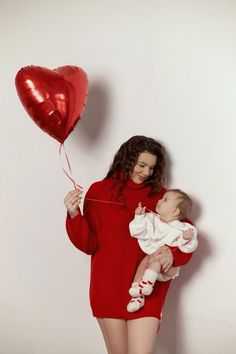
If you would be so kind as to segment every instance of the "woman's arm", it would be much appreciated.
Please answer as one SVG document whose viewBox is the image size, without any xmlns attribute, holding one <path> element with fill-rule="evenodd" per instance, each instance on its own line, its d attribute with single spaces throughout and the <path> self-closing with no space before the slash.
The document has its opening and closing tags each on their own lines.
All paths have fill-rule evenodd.
<svg viewBox="0 0 236 354">
<path fill-rule="evenodd" d="M 98 221 L 98 216 L 95 207 L 94 202 L 86 200 L 86 198 L 94 198 L 94 190 L 93 186 L 91 186 L 85 197 L 83 212 L 83 216 L 77 204 L 77 211 L 72 215 L 76 215 L 72 218 L 70 217 L 69 210 L 67 215 L 66 222 L 66 228 L 69 238 L 76 248 L 87 254 L 93 254 L 97 251 L 98 247 L 97 235 L 99 222 Z"/>
<path fill-rule="evenodd" d="M 178 267 L 176 266 L 181 266 L 187 264 L 191 258 L 193 253 L 186 253 L 182 252 L 179 248 L 175 247 L 177 248 L 171 248 L 172 253 L 173 257 L 173 265 L 171 266 Z"/>
<path fill-rule="evenodd" d="M 165 245 L 164 245 L 157 251 L 151 255 L 149 256 L 151 261 L 152 262 L 153 262 L 157 259 L 158 259 L 162 267 L 163 272 L 167 272 L 172 266 L 175 267 L 183 265 L 187 263 L 191 259 L 192 255 L 192 253 L 184 253 L 180 251 L 178 247 L 172 247 Z"/>
</svg>

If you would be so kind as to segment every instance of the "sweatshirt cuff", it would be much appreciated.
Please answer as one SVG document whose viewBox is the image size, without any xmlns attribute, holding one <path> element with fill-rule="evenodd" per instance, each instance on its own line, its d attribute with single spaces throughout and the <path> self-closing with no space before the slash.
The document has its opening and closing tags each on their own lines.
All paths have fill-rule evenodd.
<svg viewBox="0 0 236 354">
<path fill-rule="evenodd" d="M 145 214 L 139 215 L 135 214 L 134 220 L 141 221 L 145 219 Z"/>
<path fill-rule="evenodd" d="M 75 220 L 76 220 L 81 216 L 81 212 L 79 208 L 78 213 L 74 218 L 71 218 L 68 212 L 67 211 L 66 219 L 67 221 L 72 222 Z"/>
</svg>

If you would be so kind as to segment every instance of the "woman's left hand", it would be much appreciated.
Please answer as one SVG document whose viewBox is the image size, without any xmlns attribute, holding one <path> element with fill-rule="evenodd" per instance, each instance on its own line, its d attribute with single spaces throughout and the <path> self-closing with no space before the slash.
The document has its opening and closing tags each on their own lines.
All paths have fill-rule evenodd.
<svg viewBox="0 0 236 354">
<path fill-rule="evenodd" d="M 162 269 L 163 272 L 167 272 L 172 266 L 174 261 L 172 253 L 169 247 L 165 245 L 164 245 L 157 251 L 151 255 L 150 255 L 152 263 L 154 260 L 155 262 L 155 257 L 158 257 L 158 259 L 161 265 Z"/>
<path fill-rule="evenodd" d="M 162 269 L 164 273 L 168 272 L 168 270 L 172 267 L 174 259 L 173 260 L 173 256 L 171 250 L 169 249 L 170 250 L 166 251 L 163 253 L 162 254 L 160 258 L 160 262 Z"/>
</svg>

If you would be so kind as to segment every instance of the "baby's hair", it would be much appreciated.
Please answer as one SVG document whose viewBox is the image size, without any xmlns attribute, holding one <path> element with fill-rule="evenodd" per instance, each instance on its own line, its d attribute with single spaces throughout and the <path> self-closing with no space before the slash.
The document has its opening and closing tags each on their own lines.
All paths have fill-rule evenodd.
<svg viewBox="0 0 236 354">
<path fill-rule="evenodd" d="M 177 207 L 181 210 L 180 211 L 179 219 L 185 218 L 191 210 L 192 206 L 192 201 L 188 194 L 179 189 L 171 189 L 167 190 L 178 194 L 180 195 L 176 198 L 179 199 L 179 202 Z"/>
</svg>

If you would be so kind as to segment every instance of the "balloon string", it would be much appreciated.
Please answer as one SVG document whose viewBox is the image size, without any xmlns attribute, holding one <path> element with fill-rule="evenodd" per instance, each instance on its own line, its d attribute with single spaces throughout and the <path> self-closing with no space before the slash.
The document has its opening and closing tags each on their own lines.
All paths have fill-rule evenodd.
<svg viewBox="0 0 236 354">
<path fill-rule="evenodd" d="M 147 208 L 145 209 L 155 215 L 159 216 L 159 214 L 155 212 L 154 212 L 151 210 Z M 184 246 L 190 242 L 191 240 L 192 239 L 188 240 L 181 246 Z M 178 247 L 173 250 L 171 251 L 174 252 L 175 252 Z M 164 220 L 161 221 L 166 222 Z"/>
<path fill-rule="evenodd" d="M 149 211 L 150 212 L 155 215 L 160 215 L 158 213 L 154 212 L 151 210 L 147 208 L 145 210 Z"/>
<path fill-rule="evenodd" d="M 64 153 L 67 164 L 69 171 L 69 173 L 66 171 L 62 165 L 61 159 L 60 160 L 62 169 L 65 174 L 72 182 L 74 186 L 74 189 L 77 189 L 78 186 L 80 189 L 84 189 L 74 180 L 72 172 L 71 164 L 70 162 L 63 143 L 62 142 L 59 148 L 59 158 L 61 158 L 62 150 L 62 147 L 64 152 Z M 95 199 L 85 197 L 87 198 L 83 198 L 83 199 L 91 201 L 99 202 L 103 203 L 119 205 L 124 205 L 124 203 L 115 202 L 111 201 Z"/>
<path fill-rule="evenodd" d="M 69 173 L 66 171 L 62 165 L 62 162 L 61 165 L 62 169 L 65 174 L 72 182 L 74 186 L 74 189 L 77 189 L 79 187 L 80 189 L 84 189 L 80 185 L 76 183 L 73 177 L 71 165 L 63 143 L 61 143 L 59 149 L 59 158 L 62 158 L 61 157 L 62 149 L 63 148 L 64 153 L 67 164 L 69 171 Z M 60 160 L 61 163 L 61 159 Z"/>
<path fill-rule="evenodd" d="M 63 147 L 65 157 L 70 174 L 63 168 L 62 163 L 61 164 L 62 169 L 65 174 L 72 182 L 74 186 L 74 189 L 77 189 L 78 186 L 81 190 L 82 189 L 84 188 L 81 186 L 74 180 L 72 172 L 71 164 L 70 162 L 63 143 L 61 143 L 59 149 L 59 156 L 61 159 L 62 149 Z M 108 204 L 121 205 L 125 205 L 125 203 L 114 202 L 112 201 L 102 200 L 91 198 L 87 198 L 81 198 L 83 199 L 91 201 L 99 202 Z M 152 211 L 148 209 L 145 209 L 155 214 L 157 214 Z"/>
<path fill-rule="evenodd" d="M 90 198 L 85 197 L 87 198 L 83 198 L 86 200 L 98 202 L 110 204 L 121 205 L 125 205 L 125 203 L 114 202 L 112 201 L 102 200 Z"/>
</svg>

